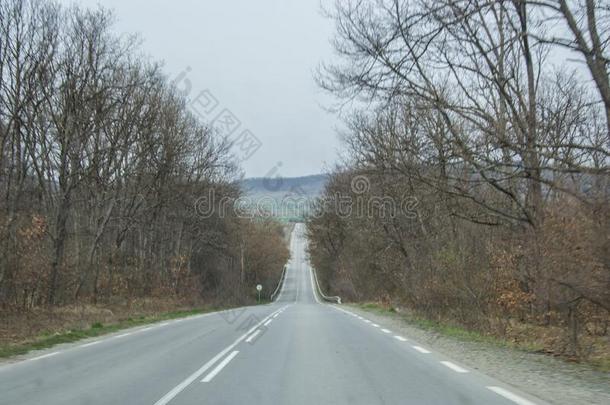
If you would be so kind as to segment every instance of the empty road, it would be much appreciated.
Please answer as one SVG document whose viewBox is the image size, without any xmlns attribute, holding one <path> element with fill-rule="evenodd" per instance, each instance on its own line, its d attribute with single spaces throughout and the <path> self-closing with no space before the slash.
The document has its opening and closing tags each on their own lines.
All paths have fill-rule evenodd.
<svg viewBox="0 0 610 405">
<path fill-rule="evenodd" d="M 142 404 L 151 405 L 174 404 L 439 404 L 543 404 L 506 385 L 461 365 L 410 340 L 351 312 L 342 306 L 323 303 L 314 291 L 311 270 L 307 258 L 303 224 L 295 227 L 291 240 L 291 258 L 280 294 L 275 303 L 202 315 L 130 330 L 77 344 L 48 350 L 28 360 L 0 366 L 0 404 Z"/>
</svg>

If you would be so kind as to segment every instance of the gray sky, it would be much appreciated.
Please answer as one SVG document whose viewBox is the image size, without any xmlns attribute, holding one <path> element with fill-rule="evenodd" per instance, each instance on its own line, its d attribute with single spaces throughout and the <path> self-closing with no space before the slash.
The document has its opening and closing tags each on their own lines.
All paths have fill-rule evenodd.
<svg viewBox="0 0 610 405">
<path fill-rule="evenodd" d="M 78 4 L 90 7 L 98 5 L 114 10 L 118 32 L 141 34 L 143 50 L 154 59 L 164 61 L 166 73 L 171 77 L 176 77 L 190 69 L 186 76 L 192 85 L 188 96 L 194 98 L 207 88 L 218 102 L 218 106 L 211 114 L 215 116 L 226 108 L 242 122 L 235 134 L 248 128 L 263 144 L 253 155 L 241 162 L 247 177 L 264 176 L 281 162 L 278 173 L 284 176 L 297 176 L 321 172 L 335 161 L 339 142 L 335 132 L 339 121 L 320 107 L 331 103 L 329 97 L 316 87 L 312 75 L 318 64 L 332 56 L 332 49 L 329 41 L 333 32 L 333 24 L 321 15 L 319 0 L 232 0 L 228 1 L 192 0 L 79 0 Z M 74 1 L 62 0 L 67 5 Z"/>
</svg>

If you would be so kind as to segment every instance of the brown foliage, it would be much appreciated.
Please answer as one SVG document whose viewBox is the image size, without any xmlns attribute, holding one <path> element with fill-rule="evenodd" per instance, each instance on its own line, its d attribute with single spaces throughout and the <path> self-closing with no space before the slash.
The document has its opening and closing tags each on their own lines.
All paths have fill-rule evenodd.
<svg viewBox="0 0 610 405">
<path fill-rule="evenodd" d="M 606 347 L 610 289 L 609 152 L 610 127 L 608 51 L 610 12 L 601 0 L 532 2 L 427 0 L 412 3 L 395 0 L 363 1 L 339 1 L 328 13 L 337 28 L 333 43 L 340 58 L 322 67 L 317 78 L 322 87 L 340 98 L 344 111 L 347 127 L 343 137 L 348 148 L 346 166 L 333 171 L 324 199 L 389 198 L 398 203 L 407 195 L 419 202 L 410 215 L 341 215 L 324 201 L 309 225 L 312 257 L 323 281 L 344 299 L 389 299 L 431 317 L 506 336 L 521 333 L 523 324 L 547 331 L 561 331 L 561 338 L 546 342 L 553 352 L 586 357 L 582 344 L 603 329 Z M 357 194 L 349 185 L 355 175 L 368 177 L 371 189 Z M 567 60 L 559 71 L 548 61 L 564 57 L 566 47 L 578 61 Z M 593 80 L 582 76 L 583 66 Z"/>
<path fill-rule="evenodd" d="M 273 222 L 257 223 L 237 218 L 233 212 L 198 212 L 200 198 L 209 196 L 232 203 L 239 197 L 237 163 L 231 154 L 229 142 L 214 134 L 208 123 L 201 122 L 156 63 L 141 56 L 137 38 L 114 34 L 111 12 L 100 7 L 94 10 L 35 0 L 0 0 L 0 312 L 39 311 L 41 306 L 63 306 L 86 302 L 103 304 L 136 298 L 203 299 L 212 302 L 252 302 L 251 283 L 260 282 L 270 286 L 279 278 L 288 248 L 278 236 L 282 228 Z"/>
<path fill-rule="evenodd" d="M 452 322 L 514 341 L 542 345 L 550 352 L 577 358 L 595 358 L 605 355 L 603 342 L 607 342 L 610 317 L 607 307 L 610 282 L 606 248 L 608 231 L 603 225 L 607 221 L 608 207 L 594 209 L 569 196 L 554 199 L 545 206 L 544 221 L 539 229 L 515 227 L 488 227 L 444 215 L 437 204 L 429 204 L 423 192 L 416 218 L 409 218 L 400 214 L 393 218 L 378 216 L 337 215 L 330 204 L 320 203 L 319 212 L 309 222 L 310 252 L 322 282 L 345 300 L 385 302 L 388 306 L 407 307 L 426 317 L 447 322 Z M 354 196 L 349 186 L 352 172 L 339 172 L 331 176 L 325 195 L 326 199 Z M 370 193 L 381 192 L 383 180 L 372 176 Z"/>
</svg>

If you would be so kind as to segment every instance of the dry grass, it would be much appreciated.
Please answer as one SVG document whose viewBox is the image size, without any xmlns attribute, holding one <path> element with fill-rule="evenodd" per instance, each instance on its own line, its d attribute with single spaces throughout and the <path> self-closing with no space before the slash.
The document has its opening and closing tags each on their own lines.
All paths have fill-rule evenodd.
<svg viewBox="0 0 610 405">
<path fill-rule="evenodd" d="M 212 305 L 206 305 L 202 303 L 184 302 L 168 299 L 154 298 L 148 298 L 101 305 L 74 305 L 55 308 L 51 309 L 41 308 L 27 312 L 0 312 L 0 347 L 5 347 L 26 344 L 38 341 L 43 337 L 53 336 L 71 331 L 80 331 L 89 329 L 96 325 L 116 325 L 128 323 L 134 320 L 154 319 L 169 314 L 184 311 L 191 311 L 195 308 L 202 310 L 210 310 L 216 307 Z"/>
</svg>

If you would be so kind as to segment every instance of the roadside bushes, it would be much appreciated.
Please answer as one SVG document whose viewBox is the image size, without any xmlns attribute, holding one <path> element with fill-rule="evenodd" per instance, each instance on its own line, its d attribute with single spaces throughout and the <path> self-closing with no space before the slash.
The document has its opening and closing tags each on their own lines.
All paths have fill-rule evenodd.
<svg viewBox="0 0 610 405">
<path fill-rule="evenodd" d="M 390 178 L 370 171 L 338 170 L 331 175 L 324 195 L 318 204 L 318 210 L 308 221 L 309 247 L 313 265 L 326 289 L 348 301 L 376 301 L 391 307 L 407 310 L 436 321 L 452 323 L 517 342 L 539 346 L 550 352 L 576 358 L 598 359 L 607 355 L 609 315 L 608 311 L 610 276 L 607 265 L 608 253 L 607 207 L 588 206 L 571 197 L 557 197 L 547 204 L 544 212 L 545 220 L 538 229 L 506 225 L 500 226 L 485 226 L 451 216 L 441 200 L 433 200 L 428 190 L 409 188 L 404 178 L 396 177 L 390 182 L 405 184 L 405 192 L 421 196 L 415 210 L 417 217 L 399 211 L 396 216 L 372 216 L 340 215 L 331 200 L 354 201 L 374 195 L 384 195 L 383 184 Z M 365 173 L 371 183 L 367 194 L 357 194 L 351 189 L 352 179 Z"/>
<path fill-rule="evenodd" d="M 381 300 L 409 308 L 430 318 L 445 320 L 516 339 L 533 329 L 542 337 L 541 328 L 563 338 L 546 340 L 547 349 L 570 356 L 587 357 L 582 342 L 592 338 L 598 351 L 609 346 L 607 332 L 610 283 L 609 239 L 610 79 L 607 63 L 610 15 L 602 0 L 557 2 L 424 0 L 418 1 L 377 0 L 373 1 L 344 0 L 326 10 L 336 29 L 332 42 L 338 57 L 320 67 L 317 77 L 319 85 L 337 98 L 346 127 L 342 134 L 346 147 L 344 163 L 331 173 L 325 196 L 309 224 L 312 257 L 323 279 L 339 295 L 356 300 Z M 397 202 L 410 197 L 418 203 L 393 215 L 370 212 L 366 215 L 344 214 L 326 202 L 388 199 Z"/>
</svg>

